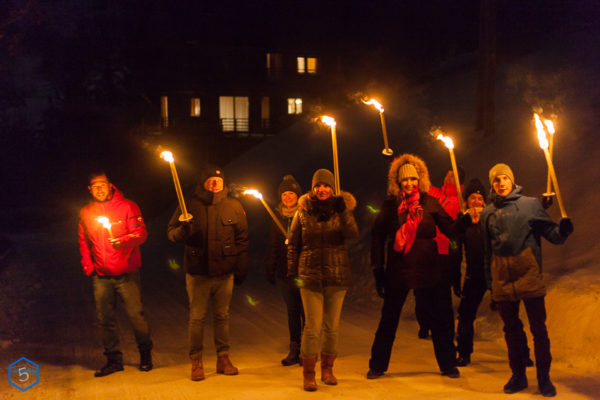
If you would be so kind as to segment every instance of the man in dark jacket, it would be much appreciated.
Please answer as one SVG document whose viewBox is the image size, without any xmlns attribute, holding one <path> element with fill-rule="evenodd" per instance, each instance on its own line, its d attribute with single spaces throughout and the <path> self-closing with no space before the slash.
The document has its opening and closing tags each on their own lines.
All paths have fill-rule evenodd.
<svg viewBox="0 0 600 400">
<path fill-rule="evenodd" d="M 141 257 L 139 246 L 147 239 L 147 231 L 139 208 L 134 202 L 127 199 L 112 185 L 104 173 L 90 174 L 89 190 L 92 196 L 90 203 L 81 209 L 79 224 L 79 245 L 81 257 L 81 263 L 86 274 L 93 277 L 93 283 L 97 314 L 102 331 L 102 336 L 107 364 L 95 373 L 95 377 L 102 377 L 123 370 L 122 352 L 120 351 L 115 312 L 117 293 L 122 299 L 127 313 L 132 324 L 141 359 L 139 369 L 143 371 L 150 371 L 152 367 L 151 351 L 152 343 L 141 300 L 139 269 L 141 265 Z"/>
<path fill-rule="evenodd" d="M 180 208 L 176 210 L 169 223 L 168 236 L 171 241 L 185 244 L 184 263 L 186 274 L 186 286 L 189 299 L 190 313 L 189 327 L 190 345 L 190 357 L 192 361 L 191 379 L 197 381 L 205 378 L 202 361 L 203 339 L 203 328 L 209 305 L 212 304 L 213 310 L 214 339 L 217 352 L 217 373 L 228 375 L 238 375 L 238 369 L 234 367 L 229 359 L 229 308 L 234 282 L 240 285 L 246 276 L 248 267 L 248 229 L 246 216 L 241 204 L 238 200 L 228 197 L 228 191 L 224 186 L 224 177 L 222 169 L 209 167 L 205 169 L 193 195 L 185 200 L 189 213 L 194 217 L 189 221 L 182 221 Z"/>
<path fill-rule="evenodd" d="M 538 387 L 543 396 L 551 397 L 556 395 L 556 390 L 549 377 L 551 360 L 550 343 L 545 323 L 546 313 L 544 300 L 546 291 L 542 276 L 541 251 L 541 235 L 553 244 L 562 244 L 573 231 L 573 225 L 569 218 L 562 218 L 559 225 L 552 221 L 537 198 L 521 196 L 521 187 L 515 184 L 513 172 L 507 164 L 497 164 L 489 172 L 490 183 L 493 189 L 491 197 L 492 202 L 482 211 L 480 219 L 484 240 L 484 265 L 488 285 L 492 291 L 492 299 L 497 303 L 499 312 L 503 322 L 512 376 L 504 388 L 504 393 L 514 393 L 527 388 L 525 343 L 526 339 L 523 330 L 523 326 L 518 316 L 521 299 L 525 307 L 534 341 Z"/>
</svg>

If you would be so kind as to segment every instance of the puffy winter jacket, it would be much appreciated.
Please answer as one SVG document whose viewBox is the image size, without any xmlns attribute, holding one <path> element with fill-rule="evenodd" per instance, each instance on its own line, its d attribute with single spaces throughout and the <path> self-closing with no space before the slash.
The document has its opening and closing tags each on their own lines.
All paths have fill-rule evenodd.
<svg viewBox="0 0 600 400">
<path fill-rule="evenodd" d="M 302 286 L 312 290 L 318 290 L 327 286 L 350 286 L 352 282 L 350 265 L 346 240 L 358 238 L 358 228 L 352 212 L 356 205 L 356 200 L 349 192 L 341 192 L 347 209 L 340 213 L 334 210 L 335 196 L 323 201 L 318 200 L 313 193 L 308 193 L 301 196 L 298 202 L 298 210 L 293 219 L 290 232 L 287 257 L 288 267 L 288 278 L 298 277 Z"/>
<path fill-rule="evenodd" d="M 400 204 L 398 197 L 389 197 L 384 202 L 372 228 L 371 237 L 371 265 L 375 267 L 386 265 L 386 275 L 388 285 L 393 288 L 402 288 L 411 289 L 435 286 L 440 280 L 442 275 L 435 238 L 437 226 L 445 234 L 449 236 L 453 227 L 453 220 L 444 210 L 435 198 L 424 193 L 420 193 L 420 204 L 423 210 L 423 216 L 417 228 L 415 239 L 411 248 L 405 256 L 402 252 L 394 252 L 393 245 L 397 230 L 406 222 L 407 212 L 399 215 L 397 211 Z M 387 246 L 387 265 L 385 256 Z"/>
<path fill-rule="evenodd" d="M 552 221 L 540 203 L 538 199 L 521 195 L 521 187 L 517 186 L 510 194 L 503 198 L 498 196 L 493 192 L 491 196 L 492 201 L 482 212 L 480 218 L 485 247 L 484 258 L 484 264 L 488 285 L 492 290 L 492 298 L 496 301 L 516 301 L 523 298 L 539 297 L 545 295 L 545 287 L 542 277 L 542 267 L 540 238 L 542 236 L 552 243 L 561 245 L 566 240 L 566 236 L 561 235 L 557 224 Z"/>
<path fill-rule="evenodd" d="M 229 197 L 227 188 L 215 194 L 205 190 L 202 184 L 198 184 L 193 195 L 185 199 L 188 212 L 192 214 L 193 218 L 187 226 L 179 221 L 180 209 L 176 209 L 168 225 L 168 236 L 171 241 L 185 244 L 184 259 L 184 268 L 187 273 L 198 275 L 219 276 L 234 272 L 237 281 L 243 280 L 247 274 L 248 268 L 248 228 L 246 215 L 241 204 L 238 200 Z"/>
<path fill-rule="evenodd" d="M 112 193 L 108 201 L 100 202 L 93 200 L 80 210 L 79 231 L 79 244 L 82 264 L 85 274 L 90 275 L 94 271 L 99 275 L 115 276 L 134 271 L 141 266 L 141 256 L 139 247 L 147 238 L 147 231 L 139 207 L 132 201 L 126 198 L 111 184 Z M 109 241 L 109 231 L 96 219 L 101 216 L 107 217 L 110 223 L 113 236 L 120 239 L 120 247 L 116 250 Z"/>
</svg>

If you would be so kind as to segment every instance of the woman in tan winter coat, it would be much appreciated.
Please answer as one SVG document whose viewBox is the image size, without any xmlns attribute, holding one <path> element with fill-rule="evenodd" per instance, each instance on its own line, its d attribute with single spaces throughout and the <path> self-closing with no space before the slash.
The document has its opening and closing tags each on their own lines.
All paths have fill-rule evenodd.
<svg viewBox="0 0 600 400">
<path fill-rule="evenodd" d="M 358 237 L 358 229 L 352 211 L 357 203 L 350 193 L 342 192 L 340 196 L 334 196 L 333 190 L 334 182 L 333 174 L 325 169 L 319 169 L 314 173 L 312 181 L 312 191 L 302 196 L 298 202 L 298 210 L 292 222 L 288 250 L 288 277 L 295 278 L 299 287 L 305 314 L 305 325 L 302 336 L 301 349 L 304 389 L 308 391 L 316 391 L 315 366 L 318 354 L 321 350 L 321 380 L 327 385 L 337 385 L 337 380 L 331 371 L 336 357 L 340 316 L 344 297 L 351 282 L 350 265 L 346 241 Z M 323 330 L 323 342 L 320 346 L 321 330 Z"/>
</svg>

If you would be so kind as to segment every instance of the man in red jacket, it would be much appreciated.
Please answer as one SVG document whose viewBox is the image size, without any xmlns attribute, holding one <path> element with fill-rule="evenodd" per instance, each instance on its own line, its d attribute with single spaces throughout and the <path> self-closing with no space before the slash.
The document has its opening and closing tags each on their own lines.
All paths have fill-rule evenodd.
<svg viewBox="0 0 600 400">
<path fill-rule="evenodd" d="M 139 247 L 147 238 L 147 231 L 139 208 L 134 202 L 127 199 L 110 182 L 105 173 L 95 173 L 90 175 L 89 190 L 93 199 L 80 210 L 79 233 L 79 244 L 83 269 L 88 276 L 92 276 L 97 315 L 102 329 L 102 337 L 107 363 L 99 370 L 94 373 L 97 378 L 123 370 L 122 352 L 120 351 L 115 312 L 117 294 L 121 297 L 133 328 L 140 355 L 139 370 L 148 372 L 153 368 L 151 355 L 152 343 L 141 300 L 139 269 L 141 265 L 141 256 Z"/>
</svg>

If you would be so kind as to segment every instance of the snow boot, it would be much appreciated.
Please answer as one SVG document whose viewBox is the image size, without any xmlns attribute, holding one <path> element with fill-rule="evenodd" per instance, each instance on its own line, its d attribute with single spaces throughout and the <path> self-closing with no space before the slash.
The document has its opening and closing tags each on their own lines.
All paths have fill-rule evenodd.
<svg viewBox="0 0 600 400">
<path fill-rule="evenodd" d="M 367 379 L 377 379 L 385 374 L 384 373 L 383 371 L 377 371 L 369 369 L 366 376 Z"/>
<path fill-rule="evenodd" d="M 457 367 L 453 367 L 446 370 L 441 371 L 441 375 L 444 376 L 455 379 L 460 377 L 460 372 Z"/>
<path fill-rule="evenodd" d="M 317 391 L 317 385 L 316 381 L 315 376 L 316 356 L 306 358 L 302 358 L 303 376 L 303 385 L 305 391 Z"/>
<path fill-rule="evenodd" d="M 556 389 L 550 380 L 549 373 L 549 367 L 540 372 L 538 369 L 537 376 L 538 384 L 538 388 L 543 397 L 552 397 L 556 396 Z"/>
<path fill-rule="evenodd" d="M 334 362 L 336 355 L 327 354 L 325 353 L 321 353 L 321 379 L 325 384 L 330 385 L 337 385 L 338 382 L 336 377 L 333 374 L 332 370 Z"/>
<path fill-rule="evenodd" d="M 119 371 L 123 371 L 124 370 L 122 360 L 111 360 L 109 359 L 105 365 L 100 369 L 95 372 L 94 375 L 96 377 L 103 377 Z"/>
<path fill-rule="evenodd" d="M 227 354 L 220 356 L 217 357 L 217 373 L 227 375 L 237 375 L 239 372 L 237 368 L 232 364 Z"/>
<path fill-rule="evenodd" d="M 140 351 L 140 361 L 139 370 L 145 372 L 147 372 L 153 369 L 153 365 L 152 361 L 151 350 L 143 350 L 145 351 Z"/>
<path fill-rule="evenodd" d="M 300 364 L 300 356 L 299 358 L 300 350 L 300 344 L 296 342 L 291 342 L 289 348 L 289 352 L 287 356 L 285 358 L 281 360 L 282 365 L 285 366 L 290 366 L 296 364 Z"/>
<path fill-rule="evenodd" d="M 513 373 L 513 374 L 507 383 L 504 387 L 504 393 L 510 394 L 518 392 L 528 387 L 527 377 L 524 371 L 520 373 Z"/>
<path fill-rule="evenodd" d="M 197 353 L 191 356 L 192 365 L 191 372 L 191 380 L 194 381 L 198 381 L 203 380 L 206 378 L 205 377 L 202 360 L 202 353 Z"/>
<path fill-rule="evenodd" d="M 462 367 L 466 366 L 471 363 L 470 355 L 468 354 L 466 355 L 459 355 L 458 359 L 457 360 L 457 366 L 461 366 Z"/>
</svg>

